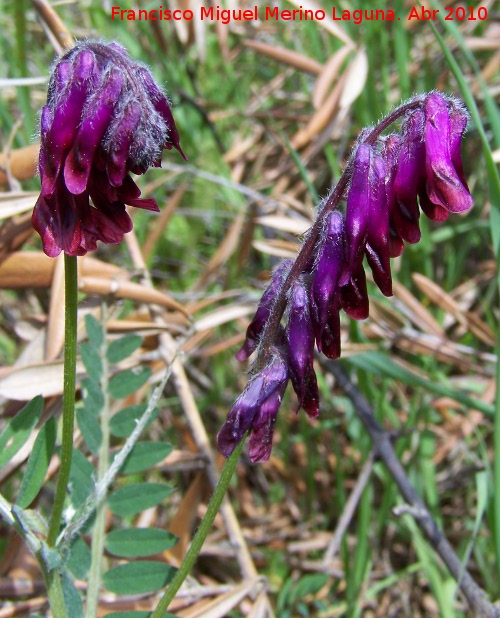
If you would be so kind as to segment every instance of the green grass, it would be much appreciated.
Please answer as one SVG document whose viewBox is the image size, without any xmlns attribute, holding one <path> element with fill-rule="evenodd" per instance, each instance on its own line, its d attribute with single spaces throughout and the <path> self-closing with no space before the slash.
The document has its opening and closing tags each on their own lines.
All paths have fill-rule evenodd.
<svg viewBox="0 0 500 618">
<path fill-rule="evenodd" d="M 460 33 L 460 24 L 436 24 L 437 30 L 459 44 L 458 73 L 452 74 L 429 24 L 418 23 L 409 31 L 402 22 L 365 22 L 360 25 L 337 23 L 366 50 L 370 69 L 362 93 L 353 104 L 341 131 L 311 158 L 303 149 L 295 153 L 290 142 L 314 111 L 310 98 L 315 78 L 241 46 L 244 38 L 262 39 L 325 62 L 341 45 L 317 23 L 265 23 L 260 30 L 248 24 L 245 34 L 229 33 L 230 63 L 224 59 L 214 26 L 207 27 L 203 59 L 200 45 L 182 45 L 170 23 L 159 22 L 160 37 L 148 22 L 113 22 L 100 3 L 61 4 L 56 9 L 75 36 L 93 35 L 116 39 L 147 64 L 170 92 L 182 143 L 190 165 L 228 180 L 232 178 L 278 200 L 273 192 L 283 179 L 287 181 L 279 192 L 294 197 L 304 209 L 313 207 L 313 193 L 323 194 L 338 175 L 360 128 L 375 122 L 396 103 L 414 93 L 437 87 L 465 98 L 476 73 L 492 57 L 493 49 L 472 54 Z M 295 399 L 288 393 L 280 413 L 272 463 L 256 468 L 245 465 L 240 474 L 256 512 L 268 523 L 254 522 L 243 504 L 240 512 L 242 526 L 263 530 L 257 547 L 259 571 L 267 576 L 279 616 L 329 616 L 362 616 L 389 595 L 396 607 L 422 611 L 421 598 L 430 593 L 438 609 L 427 615 L 460 618 L 468 615 L 455 597 L 455 585 L 409 516 L 396 517 L 391 510 L 402 501 L 382 465 L 376 464 L 336 559 L 343 576 L 326 580 L 290 559 L 287 542 L 334 529 L 371 446 L 351 406 L 326 373 L 319 374 L 323 410 L 318 422 L 295 416 Z M 499 462 L 500 416 L 497 405 L 483 399 L 486 380 L 495 380 L 493 363 L 478 360 L 482 373 L 401 349 L 367 333 L 365 325 L 344 320 L 344 329 L 350 343 L 370 343 L 375 349 L 342 361 L 375 410 L 381 423 L 397 432 L 396 448 L 412 480 L 460 556 L 468 556 L 472 574 L 493 600 L 500 594 Z M 422 219 L 422 241 L 406 250 L 394 269 L 394 277 L 414 294 L 439 323 L 446 324 L 446 313 L 417 289 L 411 274 L 421 272 L 449 293 L 468 281 L 475 299 L 472 308 L 497 333 L 498 282 L 488 262 L 500 256 L 500 190 L 495 166 L 489 157 L 488 137 L 498 149 L 500 142 L 500 115 L 487 87 L 498 87 L 498 73 L 476 98 L 477 115 L 466 98 L 473 119 L 464 146 L 466 171 L 477 205 L 465 218 L 453 216 L 439 227 Z M 168 174 L 169 178 L 153 193 L 162 206 L 183 180 L 187 183 L 186 193 L 149 262 L 157 286 L 185 301 L 240 211 L 267 213 L 269 206 L 251 204 L 237 191 L 192 175 L 154 170 L 139 180 L 142 188 Z M 46 75 L 54 55 L 28 1 L 0 4 L 0 79 Z M 245 385 L 247 368 L 232 359 L 237 347 L 206 358 L 197 348 L 187 362 L 193 368 L 193 386 L 212 441 L 231 403 Z M 18 121 L 13 147 L 29 145 L 36 131 L 36 115 L 45 99 L 44 87 L 34 86 L 0 89 L 0 144 L 4 146 Z M 202 297 L 234 288 L 254 299 L 276 260 L 251 248 L 243 260 L 243 240 L 212 281 L 201 289 Z M 48 308 L 48 290 L 38 291 L 35 301 L 30 290 L 19 293 L 20 320 Z M 471 332 L 457 326 L 446 331 L 450 341 L 490 354 L 495 351 Z M 0 353 L 10 364 L 25 345 L 11 329 L 0 327 Z M 233 146 L 258 133 L 254 146 L 241 157 L 241 168 L 223 157 Z M 244 331 L 244 322 L 222 326 L 202 347 Z M 96 255 L 118 265 L 129 259 L 123 249 L 108 249 Z M 286 523 L 285 541 L 264 517 L 269 508 Z M 154 222 L 141 212 L 135 219 L 138 236 L 143 240 Z M 252 237 L 261 239 L 293 237 L 258 227 Z M 484 415 L 471 432 L 459 433 L 476 409 Z M 401 305 L 378 297 L 372 286 L 372 295 L 405 320 Z M 161 429 L 180 448 L 186 445 L 171 425 Z M 380 2 L 378 7 L 404 12 L 405 2 Z M 486 24 L 475 21 L 471 35 L 482 36 Z M 165 407 L 179 419 L 182 413 L 176 402 Z M 492 276 L 477 283 L 475 277 L 489 267 Z M 236 506 L 243 491 L 237 484 L 232 488 Z M 269 93 L 269 84 L 281 74 L 282 83 Z M 293 208 L 283 199 L 283 213 L 294 217 Z M 169 152 L 164 160 L 181 165 L 181 160 Z M 452 403 L 445 409 L 435 403 L 446 396 Z M 305 552 L 300 559 L 322 559 L 320 550 L 311 556 Z M 34 235 L 25 246 L 41 247 Z M 37 181 L 27 181 L 22 188 L 37 187 Z M 232 564 L 231 577 L 240 578 L 236 566 Z M 1 491 L 15 491 L 14 480 Z M 190 484 L 181 477 L 180 493 Z"/>
</svg>

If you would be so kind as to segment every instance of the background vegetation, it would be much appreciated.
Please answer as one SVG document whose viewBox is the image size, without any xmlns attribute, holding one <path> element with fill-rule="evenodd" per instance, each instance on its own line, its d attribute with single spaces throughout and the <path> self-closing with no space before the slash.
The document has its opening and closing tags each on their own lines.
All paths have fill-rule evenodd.
<svg viewBox="0 0 500 618">
<path fill-rule="evenodd" d="M 115 499 L 106 513 L 105 568 L 97 613 L 151 609 L 171 571 L 166 565 L 178 564 L 202 515 L 221 461 L 214 439 L 229 407 L 245 385 L 247 367 L 233 360 L 263 287 L 280 258 L 295 255 L 301 236 L 312 220 L 318 196 L 324 196 L 337 179 L 358 132 L 407 96 L 436 88 L 460 96 L 460 91 L 428 22 L 405 20 L 413 3 L 379 0 L 376 9 L 392 9 L 401 21 L 326 21 L 202 23 L 111 20 L 111 2 L 83 1 L 53 3 L 65 26 L 77 38 L 93 36 L 115 39 L 150 66 L 158 81 L 167 85 L 188 164 L 173 153 L 165 154 L 163 169 L 152 170 L 139 180 L 144 195 L 156 197 L 162 213 L 134 213 L 135 232 L 119 247 L 106 246 L 81 261 L 81 325 L 80 412 L 70 508 L 79 509 L 91 491 L 100 442 L 94 442 L 92 380 L 112 396 L 110 435 L 111 454 L 131 431 L 137 414 L 122 411 L 143 403 L 175 353 L 172 376 L 158 404 L 159 413 L 143 434 L 144 451 L 157 454 L 122 472 L 113 485 Z M 255 467 L 243 455 L 227 504 L 210 535 L 186 589 L 169 609 L 178 616 L 260 616 L 271 605 L 277 617 L 470 616 L 454 582 L 428 545 L 409 514 L 397 516 L 392 509 L 403 502 L 383 466 L 370 458 L 371 443 L 346 396 L 337 388 L 327 366 L 318 367 L 322 401 L 321 418 L 315 422 L 294 413 L 296 403 L 289 391 L 279 416 L 272 459 Z M 408 247 L 394 265 L 395 296 L 386 300 L 372 284 L 370 318 L 364 322 L 343 321 L 343 367 L 370 403 L 382 424 L 393 431 L 396 449 L 414 484 L 473 577 L 493 601 L 500 596 L 500 541 L 494 506 L 494 411 L 498 309 L 495 253 L 492 248 L 488 184 L 477 124 L 471 123 L 464 145 L 464 163 L 475 205 L 472 212 L 436 226 L 423 219 L 421 243 Z M 58 464 L 57 456 L 29 465 L 37 435 L 43 445 L 58 443 L 55 426 L 46 422 L 60 411 L 61 275 L 58 260 L 45 259 L 28 223 L 39 185 L 34 173 L 37 112 L 44 103 L 48 70 L 54 56 L 54 42 L 30 1 L 0 2 L 0 144 L 3 151 L 0 202 L 0 338 L 2 427 L 18 414 L 24 402 L 41 393 L 46 398 L 43 410 L 27 428 L 25 445 L 0 463 L 1 492 L 8 500 L 46 515 L 50 506 Z M 493 102 L 500 90 L 499 6 L 485 0 L 487 20 L 435 22 L 476 100 L 496 161 L 500 159 L 500 118 Z M 20 539 L 0 527 L 0 616 L 47 615 L 46 597 L 38 566 Z M 128 527 L 165 529 L 178 538 L 162 535 L 152 541 L 153 559 L 124 554 L 117 531 Z M 87 589 L 91 524 L 71 551 L 75 592 Z M 114 568 L 140 562 L 145 586 L 137 588 L 137 565 L 130 578 Z M 43 472 L 33 496 L 22 486 L 32 468 Z M 108 341 L 115 355 L 102 347 L 102 298 Z M 160 488 L 150 504 L 144 498 L 144 482 Z M 103 387 L 102 376 L 108 363 L 112 381 Z M 158 8 L 158 2 L 139 2 L 135 8 Z M 0 438 L 4 450 L 13 443 L 5 432 Z M 96 374 L 96 355 L 108 360 Z M 367 8 L 355 1 L 348 8 Z"/>
</svg>

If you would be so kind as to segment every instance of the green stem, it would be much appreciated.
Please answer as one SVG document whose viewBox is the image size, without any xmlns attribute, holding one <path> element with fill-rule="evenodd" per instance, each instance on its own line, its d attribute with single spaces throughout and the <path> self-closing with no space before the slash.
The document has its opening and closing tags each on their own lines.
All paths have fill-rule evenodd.
<svg viewBox="0 0 500 618">
<path fill-rule="evenodd" d="M 219 480 L 210 501 L 205 515 L 194 537 L 190 547 L 178 571 L 158 605 L 151 615 L 151 618 L 162 618 L 170 603 L 173 599 L 191 570 L 200 552 L 217 514 L 230 482 L 237 464 L 246 437 L 245 435 L 239 444 L 225 463 Z"/>
<path fill-rule="evenodd" d="M 75 405 L 77 331 L 77 257 L 65 255 L 65 331 L 64 364 L 63 402 L 62 419 L 62 442 L 60 460 L 61 462 L 47 540 L 47 545 L 51 547 L 55 546 L 59 531 L 69 477 L 73 450 L 73 437 Z"/>
<path fill-rule="evenodd" d="M 104 499 L 97 503 L 95 524 L 93 529 L 91 557 L 91 564 L 86 601 L 86 618 L 92 618 L 97 616 L 97 612 L 101 579 L 102 561 L 104 546 L 106 518 L 106 503 Z M 108 469 L 109 463 L 109 444 L 110 438 L 109 421 L 110 399 L 108 390 L 109 372 L 107 357 L 106 330 L 106 304 L 103 299 L 102 306 L 102 321 L 103 335 L 100 353 L 102 365 L 102 372 L 100 382 L 100 386 L 104 401 L 101 413 L 101 429 L 102 435 L 98 463 L 98 482 L 102 481 Z"/>
<path fill-rule="evenodd" d="M 60 570 L 56 568 L 47 572 L 44 569 L 44 579 L 46 584 L 49 603 L 52 615 L 55 618 L 68 618 L 67 610 L 62 587 L 61 576 Z M 40 565 L 42 563 L 43 558 L 40 558 Z"/>
</svg>

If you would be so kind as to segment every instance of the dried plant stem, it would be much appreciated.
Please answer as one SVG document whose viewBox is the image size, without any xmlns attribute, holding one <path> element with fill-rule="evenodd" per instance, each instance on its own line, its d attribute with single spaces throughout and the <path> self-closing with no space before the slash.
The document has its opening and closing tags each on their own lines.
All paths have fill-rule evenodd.
<svg viewBox="0 0 500 618">
<path fill-rule="evenodd" d="M 43 23 L 47 27 L 49 32 L 53 35 L 53 43 L 58 53 L 62 51 L 63 48 L 71 48 L 74 44 L 74 40 L 70 32 L 64 23 L 48 1 L 46 0 L 32 0 L 32 4 L 40 17 Z"/>
<path fill-rule="evenodd" d="M 237 518 L 229 500 L 224 499 L 224 494 L 227 489 L 221 490 L 219 472 L 210 443 L 191 389 L 181 360 L 176 357 L 174 340 L 167 332 L 160 336 L 160 350 L 162 356 L 171 369 L 175 386 L 198 449 L 205 457 L 207 463 L 206 470 L 209 481 L 214 491 L 210 504 L 212 506 L 215 495 L 220 493 L 217 509 L 221 512 L 231 544 L 235 549 L 242 576 L 247 579 L 255 579 L 259 576 L 243 535 Z M 207 510 L 202 526 L 207 518 L 206 528 L 203 539 L 196 534 L 195 539 L 201 540 L 195 554 L 190 547 L 181 567 L 184 575 L 176 577 L 169 587 L 166 595 L 175 595 L 174 582 L 178 589 L 187 575 L 201 548 L 216 515 L 216 511 L 211 512 L 210 517 Z M 125 238 L 134 266 L 142 270 L 144 284 L 153 287 L 134 229 Z M 152 306 L 151 311 L 155 321 L 160 324 L 164 323 L 160 310 Z M 264 604 L 268 616 L 274 616 L 267 595 Z M 185 571 L 184 565 L 189 556 L 191 566 Z M 241 451 L 243 439 L 237 451 Z M 225 463 L 223 473 L 229 463 Z"/>
<path fill-rule="evenodd" d="M 96 485 L 95 490 L 87 499 L 81 508 L 76 512 L 72 522 L 67 526 L 61 536 L 58 546 L 63 550 L 68 548 L 73 538 L 81 529 L 92 515 L 94 511 L 104 500 L 109 488 L 116 477 L 125 460 L 132 450 L 148 423 L 155 409 L 172 372 L 172 367 L 168 366 L 160 382 L 153 392 L 145 411 L 137 422 L 135 427 L 123 446 L 114 458 L 109 468 Z"/>
<path fill-rule="evenodd" d="M 358 415 L 369 434 L 372 440 L 375 455 L 382 460 L 398 487 L 407 504 L 405 511 L 413 516 L 435 551 L 443 561 L 456 581 L 462 593 L 476 618 L 500 618 L 500 610 L 488 601 L 484 592 L 473 580 L 441 531 L 423 501 L 415 490 L 410 481 L 392 446 L 390 434 L 382 428 L 377 421 L 373 410 L 367 401 L 350 380 L 338 363 L 332 362 L 323 363 L 335 377 L 337 383 L 353 403 Z"/>
</svg>

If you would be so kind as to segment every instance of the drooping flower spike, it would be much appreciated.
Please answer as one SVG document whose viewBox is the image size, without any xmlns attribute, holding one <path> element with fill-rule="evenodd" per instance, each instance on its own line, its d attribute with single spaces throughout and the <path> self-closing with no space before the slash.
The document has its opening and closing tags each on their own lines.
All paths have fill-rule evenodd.
<svg viewBox="0 0 500 618">
<path fill-rule="evenodd" d="M 140 191 L 129 173 L 142 174 L 151 166 L 160 167 L 162 151 L 174 147 L 184 156 L 180 147 L 179 137 L 168 101 L 145 65 L 132 60 L 124 49 L 116 43 L 89 40 L 79 43 L 56 61 L 49 84 L 47 102 L 41 113 L 39 169 L 42 188 L 32 216 L 33 226 L 42 238 L 44 252 L 53 258 L 62 251 L 71 256 L 84 254 L 96 249 L 97 241 L 114 244 L 121 242 L 123 235 L 132 229 L 132 222 L 125 208 L 125 204 L 158 212 L 155 199 L 140 199 Z"/>
<path fill-rule="evenodd" d="M 370 311 L 363 257 L 371 267 L 374 281 L 384 295 L 392 295 L 390 258 L 402 254 L 404 242 L 415 243 L 420 239 L 420 208 L 432 221 L 443 221 L 451 213 L 462 213 L 471 208 L 473 201 L 464 177 L 460 146 L 469 116 L 460 101 L 437 92 L 413 98 L 398 108 L 375 127 L 362 132 L 344 173 L 336 187 L 320 206 L 317 219 L 305 239 L 303 247 L 294 263 L 288 260 L 278 268 L 247 331 L 247 338 L 236 358 L 243 361 L 257 349 L 257 356 L 248 385 L 231 409 L 218 435 L 218 444 L 224 455 L 228 456 L 249 430 L 250 434 L 249 456 L 254 463 L 270 457 L 272 432 L 279 406 L 289 377 L 301 408 L 311 417 L 319 415 L 319 392 L 313 364 L 314 346 L 330 359 L 340 357 L 340 309 L 354 319 L 365 319 Z M 403 117 L 400 132 L 382 136 L 384 131 Z M 342 200 L 346 202 L 345 210 L 339 207 Z M 285 314 L 286 327 L 280 324 Z"/>
</svg>

